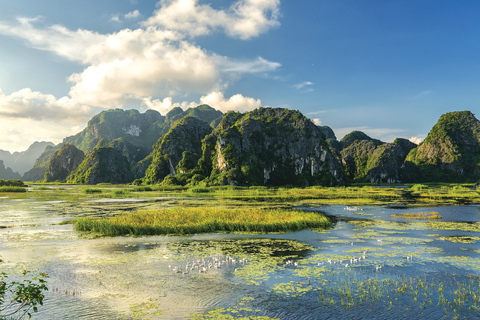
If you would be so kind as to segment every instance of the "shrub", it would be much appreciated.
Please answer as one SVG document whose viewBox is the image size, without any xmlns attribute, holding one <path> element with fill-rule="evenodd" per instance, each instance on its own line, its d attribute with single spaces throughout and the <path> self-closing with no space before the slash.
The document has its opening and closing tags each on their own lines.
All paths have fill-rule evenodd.
<svg viewBox="0 0 480 320">
<path fill-rule="evenodd" d="M 24 270 L 22 273 L 22 280 L 16 281 L 8 282 L 8 275 L 4 272 L 0 272 L 0 315 L 1 319 L 15 315 L 19 315 L 18 319 L 20 319 L 27 315 L 31 318 L 31 308 L 36 313 L 38 310 L 37 305 L 43 305 L 43 300 L 44 298 L 43 291 L 48 290 L 45 278 L 48 278 L 48 274 L 42 272 L 37 275 L 31 275 L 29 271 Z"/>
</svg>

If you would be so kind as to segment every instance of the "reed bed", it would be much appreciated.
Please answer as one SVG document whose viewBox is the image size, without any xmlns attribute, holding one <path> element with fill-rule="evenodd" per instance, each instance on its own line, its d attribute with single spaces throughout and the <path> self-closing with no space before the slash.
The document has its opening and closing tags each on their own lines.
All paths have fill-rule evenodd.
<svg viewBox="0 0 480 320">
<path fill-rule="evenodd" d="M 144 235 L 190 234 L 224 232 L 236 232 L 259 233 L 295 231 L 314 228 L 328 228 L 332 227 L 332 222 L 322 214 L 311 212 L 304 212 L 292 210 L 280 209 L 236 208 L 225 208 L 203 207 L 181 208 L 177 207 L 163 210 L 140 210 L 135 212 L 102 219 L 96 219 L 89 217 L 78 218 L 74 222 L 75 230 L 99 233 L 108 236 L 131 235 L 139 236 Z"/>
</svg>

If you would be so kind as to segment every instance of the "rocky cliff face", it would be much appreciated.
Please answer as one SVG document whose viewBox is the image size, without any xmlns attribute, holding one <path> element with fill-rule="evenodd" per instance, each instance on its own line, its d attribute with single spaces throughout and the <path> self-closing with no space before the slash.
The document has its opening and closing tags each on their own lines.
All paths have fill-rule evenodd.
<svg viewBox="0 0 480 320">
<path fill-rule="evenodd" d="M 73 183 L 86 184 L 111 183 L 114 184 L 129 183 L 133 181 L 133 176 L 130 170 L 130 165 L 126 157 L 121 154 L 118 150 L 110 147 L 96 147 L 91 151 L 90 151 L 74 173 L 67 177 L 67 182 Z"/>
<path fill-rule="evenodd" d="M 202 139 L 210 133 L 212 129 L 207 123 L 195 117 L 187 116 L 176 122 L 165 136 L 158 141 L 154 148 L 151 158 L 151 162 L 145 174 L 145 181 L 148 183 L 154 183 L 161 182 L 167 176 L 185 173 L 194 168 L 199 158 L 202 151 Z"/>
<path fill-rule="evenodd" d="M 343 183 L 343 177 L 341 164 L 333 155 L 320 128 L 315 125 L 298 111 L 278 108 L 260 108 L 244 114 L 230 112 L 225 114 L 218 127 L 205 139 L 202 158 L 203 165 L 202 172 L 208 171 L 209 161 L 213 164 L 210 183 L 252 185 L 309 185 L 313 184 L 334 185 Z"/>
<path fill-rule="evenodd" d="M 426 139 L 416 148 L 409 153 L 406 160 L 411 170 L 417 170 L 419 174 L 422 181 L 456 181 L 461 182 L 472 181 L 477 181 L 480 176 L 480 121 L 469 111 L 453 112 L 442 115 L 439 120 L 430 131 Z"/>
<path fill-rule="evenodd" d="M 32 169 L 31 169 L 24 174 L 22 178 L 23 181 L 38 181 L 44 179 L 44 175 L 49 164 L 50 160 L 53 155 L 55 151 L 57 151 L 60 147 L 47 146 L 44 151 L 41 155 L 36 161 Z"/>
<path fill-rule="evenodd" d="M 165 119 L 161 114 L 153 110 L 148 110 L 143 114 L 136 110 L 131 110 L 113 109 L 102 112 L 91 119 L 85 129 L 76 135 L 64 139 L 63 144 L 72 144 L 84 152 L 88 152 L 94 148 L 101 139 L 114 140 L 120 138 L 136 146 L 142 146 L 151 149 L 152 145 L 167 131 L 163 127 Z"/>
<path fill-rule="evenodd" d="M 74 172 L 82 162 L 85 157 L 83 152 L 72 145 L 67 144 L 62 146 L 59 150 L 55 151 L 50 161 L 47 169 L 45 173 L 44 178 L 46 182 L 50 182 L 57 181 L 64 182 L 70 174 Z"/>
<path fill-rule="evenodd" d="M 362 132 L 355 131 L 344 137 L 341 142 L 345 148 L 340 152 L 346 176 L 350 181 L 359 182 L 382 183 L 400 183 L 404 178 L 404 162 L 408 152 L 417 145 L 405 139 L 397 139 L 392 143 L 384 143 L 379 140 L 373 139 Z"/>
</svg>

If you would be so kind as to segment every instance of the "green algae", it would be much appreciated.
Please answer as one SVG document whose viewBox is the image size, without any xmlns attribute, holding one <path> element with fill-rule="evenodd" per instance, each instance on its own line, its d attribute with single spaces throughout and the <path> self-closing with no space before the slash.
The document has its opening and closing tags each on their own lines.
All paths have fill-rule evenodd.
<svg viewBox="0 0 480 320">
<path fill-rule="evenodd" d="M 438 237 L 437 240 L 446 240 L 451 242 L 460 243 L 474 243 L 480 240 L 480 237 L 470 236 L 451 236 L 447 237 Z"/>
</svg>

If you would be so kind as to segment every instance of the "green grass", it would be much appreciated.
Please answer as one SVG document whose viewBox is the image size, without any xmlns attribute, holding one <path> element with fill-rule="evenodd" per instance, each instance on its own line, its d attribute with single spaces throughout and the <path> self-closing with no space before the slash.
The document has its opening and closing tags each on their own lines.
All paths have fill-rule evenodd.
<svg viewBox="0 0 480 320">
<path fill-rule="evenodd" d="M 332 226 L 331 220 L 318 213 L 279 209 L 239 208 L 232 209 L 226 208 L 199 207 L 183 208 L 177 207 L 163 210 L 142 210 L 127 214 L 123 214 L 108 218 L 97 219 L 86 217 L 76 219 L 74 223 L 76 230 L 94 232 L 107 236 L 132 235 L 190 234 L 224 232 L 237 232 L 260 233 L 296 231 L 304 229 L 319 228 L 328 228 Z"/>
</svg>

